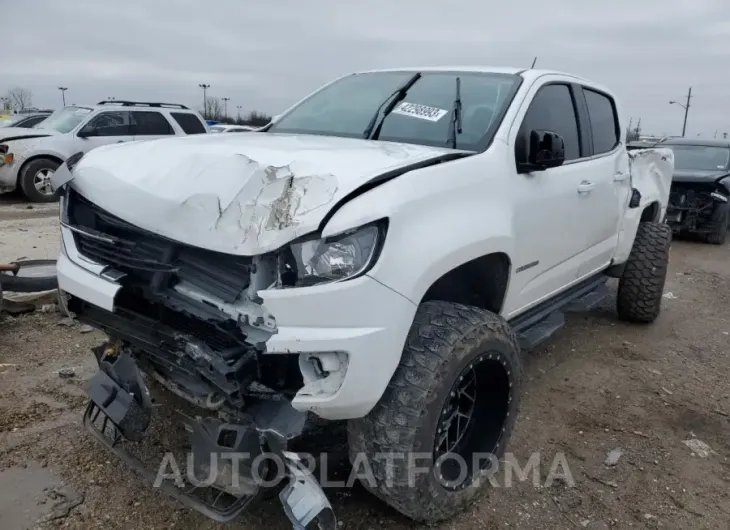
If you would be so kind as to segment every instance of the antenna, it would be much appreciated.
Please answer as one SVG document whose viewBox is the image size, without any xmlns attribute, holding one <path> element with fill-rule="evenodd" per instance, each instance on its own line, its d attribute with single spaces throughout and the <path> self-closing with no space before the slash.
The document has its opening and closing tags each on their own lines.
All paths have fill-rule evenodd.
<svg viewBox="0 0 730 530">
<path fill-rule="evenodd" d="M 531 66 L 530 69 L 533 69 L 534 68 L 538 58 L 536 55 L 534 58 Z"/>
</svg>

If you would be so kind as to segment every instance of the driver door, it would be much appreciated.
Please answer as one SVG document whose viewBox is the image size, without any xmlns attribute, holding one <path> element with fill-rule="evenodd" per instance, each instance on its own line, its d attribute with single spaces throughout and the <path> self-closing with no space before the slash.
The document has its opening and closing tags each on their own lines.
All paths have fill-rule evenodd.
<svg viewBox="0 0 730 530">
<path fill-rule="evenodd" d="M 101 112 L 93 117 L 84 125 L 80 128 L 76 138 L 76 142 L 79 150 L 85 153 L 96 147 L 113 143 L 117 143 L 134 140 L 130 112 L 126 111 L 110 111 Z M 77 136 L 82 133 L 84 136 Z"/>
</svg>

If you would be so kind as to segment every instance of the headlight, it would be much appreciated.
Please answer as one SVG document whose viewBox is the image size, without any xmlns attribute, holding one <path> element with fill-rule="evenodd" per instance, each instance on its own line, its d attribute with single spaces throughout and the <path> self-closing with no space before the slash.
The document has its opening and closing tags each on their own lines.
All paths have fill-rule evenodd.
<svg viewBox="0 0 730 530">
<path fill-rule="evenodd" d="M 359 276 L 363 274 L 372 267 L 377 259 L 385 236 L 386 222 L 380 222 L 365 226 L 332 238 L 324 239 L 314 239 L 292 244 L 291 249 L 296 266 L 296 286 L 306 286 L 343 280 Z"/>
</svg>

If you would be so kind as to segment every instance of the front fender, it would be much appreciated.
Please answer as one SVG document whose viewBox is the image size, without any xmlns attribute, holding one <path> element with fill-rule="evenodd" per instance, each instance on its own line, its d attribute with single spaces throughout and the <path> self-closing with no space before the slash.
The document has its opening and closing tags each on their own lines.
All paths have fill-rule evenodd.
<svg viewBox="0 0 730 530">
<path fill-rule="evenodd" d="M 378 261 L 368 274 L 418 305 L 433 283 L 446 273 L 467 262 L 484 255 L 499 252 L 512 255 L 514 241 L 511 226 L 512 214 L 508 205 L 491 198 L 498 196 L 490 186 L 490 180 L 480 171 L 475 171 L 477 164 L 489 167 L 485 162 L 477 162 L 477 156 L 415 171 L 401 176 L 355 198 L 340 208 L 326 225 L 322 235 L 327 237 L 384 217 L 389 218 L 389 227 L 384 246 Z"/>
</svg>

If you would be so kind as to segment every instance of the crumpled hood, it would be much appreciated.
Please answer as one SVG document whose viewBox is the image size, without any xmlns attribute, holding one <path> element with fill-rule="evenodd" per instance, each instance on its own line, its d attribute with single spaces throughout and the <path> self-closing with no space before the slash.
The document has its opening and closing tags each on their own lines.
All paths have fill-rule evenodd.
<svg viewBox="0 0 730 530">
<path fill-rule="evenodd" d="M 450 149 L 375 141 L 320 136 L 253 133 L 242 135 L 198 135 L 178 138 L 115 144 L 95 149 L 86 154 L 73 170 L 73 188 L 100 207 L 136 226 L 184 243 L 230 254 L 253 255 L 272 251 L 301 236 L 316 230 L 328 211 L 341 199 L 368 181 L 384 173 L 457 153 Z"/>
<path fill-rule="evenodd" d="M 31 128 L 13 127 L 0 127 L 0 143 L 27 138 L 33 138 L 50 136 L 59 134 L 57 131 Z"/>
</svg>

